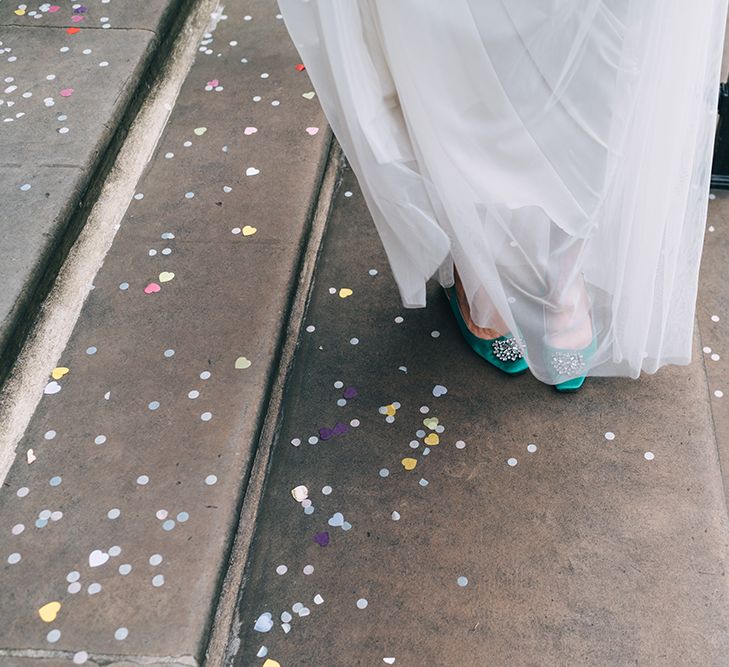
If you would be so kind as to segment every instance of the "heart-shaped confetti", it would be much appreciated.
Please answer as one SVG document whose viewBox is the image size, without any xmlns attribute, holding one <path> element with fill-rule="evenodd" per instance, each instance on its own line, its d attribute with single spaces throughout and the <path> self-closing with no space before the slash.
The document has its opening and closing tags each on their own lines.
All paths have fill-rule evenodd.
<svg viewBox="0 0 729 667">
<path fill-rule="evenodd" d="M 397 411 L 394 405 L 390 404 L 391 405 L 385 406 L 385 414 L 389 416 L 393 416 L 395 415 Z"/>
<path fill-rule="evenodd" d="M 433 396 L 438 397 L 439 397 L 446 394 L 448 390 L 445 386 L 441 385 L 435 385 L 432 391 Z"/>
<path fill-rule="evenodd" d="M 254 629 L 259 632 L 267 632 L 271 630 L 273 626 L 272 616 L 271 612 L 264 612 L 259 616 L 254 625 Z"/>
<path fill-rule="evenodd" d="M 219 80 L 215 79 L 208 81 L 206 85 L 209 86 L 215 87 L 219 85 L 221 85 L 220 84 Z"/>
<path fill-rule="evenodd" d="M 323 531 L 315 534 L 313 538 L 315 542 L 321 546 L 327 546 L 329 543 L 329 535 L 328 531 Z"/>
<path fill-rule="evenodd" d="M 440 440 L 438 434 L 436 433 L 430 433 L 425 437 L 424 442 L 426 444 L 430 446 L 439 444 Z"/>
<path fill-rule="evenodd" d="M 305 70 L 305 65 L 301 63 L 295 65 L 295 69 L 298 71 L 302 71 Z"/>
<path fill-rule="evenodd" d="M 161 290 L 161 286 L 155 282 L 151 282 L 144 288 L 144 292 L 147 294 L 157 293 Z"/>
<path fill-rule="evenodd" d="M 339 297 L 342 298 L 346 298 L 352 295 L 353 293 L 352 289 L 346 288 L 341 288 L 339 291 Z"/>
<path fill-rule="evenodd" d="M 345 423 L 341 422 L 337 422 L 332 430 L 334 435 L 340 435 L 345 433 L 349 430 L 349 426 Z"/>
<path fill-rule="evenodd" d="M 61 602 L 57 601 L 53 601 L 44 605 L 40 608 L 38 610 L 39 615 L 42 620 L 48 623 L 52 622 L 56 619 L 57 615 L 61 608 Z"/>
<path fill-rule="evenodd" d="M 316 135 L 319 131 L 319 127 L 307 127 L 306 130 L 307 133 L 312 136 Z"/>
<path fill-rule="evenodd" d="M 110 557 L 108 553 L 98 549 L 92 551 L 89 555 L 89 567 L 97 567 L 104 564 L 108 561 Z"/>
<path fill-rule="evenodd" d="M 400 460 L 405 470 L 411 470 L 415 468 L 417 464 L 417 459 L 409 457 L 407 457 Z"/>
<path fill-rule="evenodd" d="M 171 281 L 175 276 L 174 272 L 170 272 L 164 271 L 166 272 L 161 272 L 159 275 L 159 281 L 163 283 Z"/>
<path fill-rule="evenodd" d="M 26 11 L 23 9 L 18 9 L 14 10 L 14 12 L 16 15 L 21 16 L 25 15 Z"/>
<path fill-rule="evenodd" d="M 54 13 L 60 10 L 60 6 L 56 5 L 51 5 L 48 10 L 50 13 Z"/>
<path fill-rule="evenodd" d="M 74 27 L 70 27 L 66 29 L 67 34 L 72 35 L 77 34 L 79 31 L 80 33 L 80 28 Z"/>
<path fill-rule="evenodd" d="M 256 175 L 260 173 L 260 170 L 254 167 L 248 167 L 246 170 L 246 176 L 252 176 Z"/>
<path fill-rule="evenodd" d="M 62 89 L 59 93 L 62 97 L 69 97 L 74 93 L 74 89 L 72 88 L 64 88 L 66 89 Z"/>
<path fill-rule="evenodd" d="M 319 429 L 319 436 L 321 440 L 327 440 L 331 438 L 333 434 L 333 429 L 327 427 L 323 427 Z"/>
<path fill-rule="evenodd" d="M 304 485 L 300 485 L 295 487 L 295 488 L 291 490 L 292 495 L 297 502 L 301 502 L 308 497 L 308 488 Z"/>
<path fill-rule="evenodd" d="M 36 460 L 37 460 L 37 457 L 36 457 L 32 448 L 31 448 L 27 450 L 26 455 L 27 463 L 30 464 Z"/>
<path fill-rule="evenodd" d="M 267 658 L 262 667 L 281 667 L 280 663 L 277 661 L 270 658 Z"/>
<path fill-rule="evenodd" d="M 346 387 L 343 392 L 343 397 L 346 399 L 350 399 L 355 398 L 358 394 L 357 389 L 354 387 L 349 386 L 351 387 Z"/>
<path fill-rule="evenodd" d="M 207 128 L 205 127 L 198 127 L 193 130 L 194 134 L 198 136 L 202 136 L 207 130 Z"/>
<path fill-rule="evenodd" d="M 423 420 L 423 424 L 428 428 L 432 430 L 434 430 L 438 425 L 439 421 L 437 417 L 428 417 Z"/>
<path fill-rule="evenodd" d="M 249 225 L 245 225 L 242 229 L 241 231 L 244 237 L 245 236 L 249 236 L 253 235 L 257 232 L 257 228 L 254 227 Z"/>
<path fill-rule="evenodd" d="M 62 387 L 59 383 L 55 381 L 50 381 L 46 386 L 44 390 L 44 394 L 48 394 L 51 395 L 60 392 Z"/>
<path fill-rule="evenodd" d="M 341 512 L 337 512 L 328 520 L 328 524 L 333 527 L 343 526 L 344 521 L 344 517 Z"/>
<path fill-rule="evenodd" d="M 314 98 L 315 94 L 315 92 L 313 91 L 312 91 L 302 94 L 302 98 L 303 97 L 310 100 Z"/>
<path fill-rule="evenodd" d="M 383 660 L 383 662 L 389 665 L 390 665 L 394 664 L 396 659 L 393 657 L 384 657 Z"/>
<path fill-rule="evenodd" d="M 247 135 L 251 135 L 257 132 L 258 131 L 256 127 L 249 127 L 251 126 L 244 128 L 244 134 Z"/>
<path fill-rule="evenodd" d="M 66 367 L 57 367 L 52 370 L 51 375 L 53 379 L 57 380 L 61 378 L 68 373 L 70 369 Z"/>
<path fill-rule="evenodd" d="M 235 365 L 235 369 L 246 369 L 250 367 L 252 363 L 249 359 L 244 356 L 236 358 Z"/>
</svg>

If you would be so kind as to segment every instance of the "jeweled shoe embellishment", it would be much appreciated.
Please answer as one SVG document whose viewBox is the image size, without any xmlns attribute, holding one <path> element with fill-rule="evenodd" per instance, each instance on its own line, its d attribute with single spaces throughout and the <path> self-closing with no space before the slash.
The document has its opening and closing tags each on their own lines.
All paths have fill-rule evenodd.
<svg viewBox="0 0 729 667">
<path fill-rule="evenodd" d="M 514 338 L 498 338 L 493 341 L 491 345 L 494 356 L 499 360 L 503 362 L 511 361 L 515 361 L 523 357 L 522 353 Z"/>
<path fill-rule="evenodd" d="M 551 361 L 552 365 L 559 375 L 574 375 L 585 369 L 586 365 L 584 357 L 582 353 L 577 351 L 554 351 L 551 356 Z"/>
</svg>

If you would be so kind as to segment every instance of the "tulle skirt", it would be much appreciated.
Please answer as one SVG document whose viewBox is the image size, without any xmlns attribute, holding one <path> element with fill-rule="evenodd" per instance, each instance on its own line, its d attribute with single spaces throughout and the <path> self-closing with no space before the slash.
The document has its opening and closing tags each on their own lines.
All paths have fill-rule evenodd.
<svg viewBox="0 0 729 667">
<path fill-rule="evenodd" d="M 543 0 L 277 0 L 286 25 L 334 133 L 354 171 L 384 247 L 405 308 L 426 306 L 426 282 L 435 276 L 443 286 L 453 285 L 455 264 L 477 326 L 492 327 L 500 318 L 515 335 L 536 378 L 553 385 L 571 375 L 556 375 L 545 351 L 566 341 L 594 337 L 596 349 L 578 375 L 637 377 L 641 371 L 652 373 L 664 365 L 690 362 L 699 266 L 705 226 L 727 0 Z"/>
</svg>

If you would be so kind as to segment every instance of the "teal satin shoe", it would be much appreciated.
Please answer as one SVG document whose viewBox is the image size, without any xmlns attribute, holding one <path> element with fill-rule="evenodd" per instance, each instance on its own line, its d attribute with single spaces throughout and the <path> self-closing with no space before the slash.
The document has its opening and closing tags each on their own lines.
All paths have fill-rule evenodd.
<svg viewBox="0 0 729 667">
<path fill-rule="evenodd" d="M 544 344 L 544 362 L 556 379 L 566 376 L 572 376 L 576 373 L 588 370 L 590 366 L 590 361 L 597 348 L 597 340 L 595 335 L 588 346 L 579 350 L 557 348 Z M 558 392 L 574 392 L 580 389 L 587 375 L 579 375 L 553 385 Z"/>
<path fill-rule="evenodd" d="M 470 346 L 478 355 L 503 372 L 510 375 L 518 375 L 528 371 L 528 365 L 511 333 L 494 339 L 482 339 L 475 335 L 469 330 L 461 312 L 455 290 L 455 288 L 445 288 L 446 294 L 462 335 Z"/>
</svg>

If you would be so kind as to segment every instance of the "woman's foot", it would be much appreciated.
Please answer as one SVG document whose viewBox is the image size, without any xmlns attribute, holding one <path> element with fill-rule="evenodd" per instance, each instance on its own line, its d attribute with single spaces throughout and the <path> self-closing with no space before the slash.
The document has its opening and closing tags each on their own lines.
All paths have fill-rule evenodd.
<svg viewBox="0 0 729 667">
<path fill-rule="evenodd" d="M 579 280 L 576 285 L 559 295 L 559 302 L 547 307 L 545 322 L 545 341 L 551 346 L 555 348 L 578 350 L 585 348 L 592 342 L 593 336 L 592 318 L 590 311 L 590 300 L 583 280 Z"/>
<path fill-rule="evenodd" d="M 488 340 L 497 338 L 508 332 L 508 327 L 499 314 L 496 315 L 497 319 L 496 325 L 499 329 L 493 328 L 486 328 L 477 326 L 472 320 L 470 314 L 470 307 L 457 270 L 454 267 L 455 286 L 455 290 L 460 310 L 469 331 L 477 337 Z"/>
</svg>

